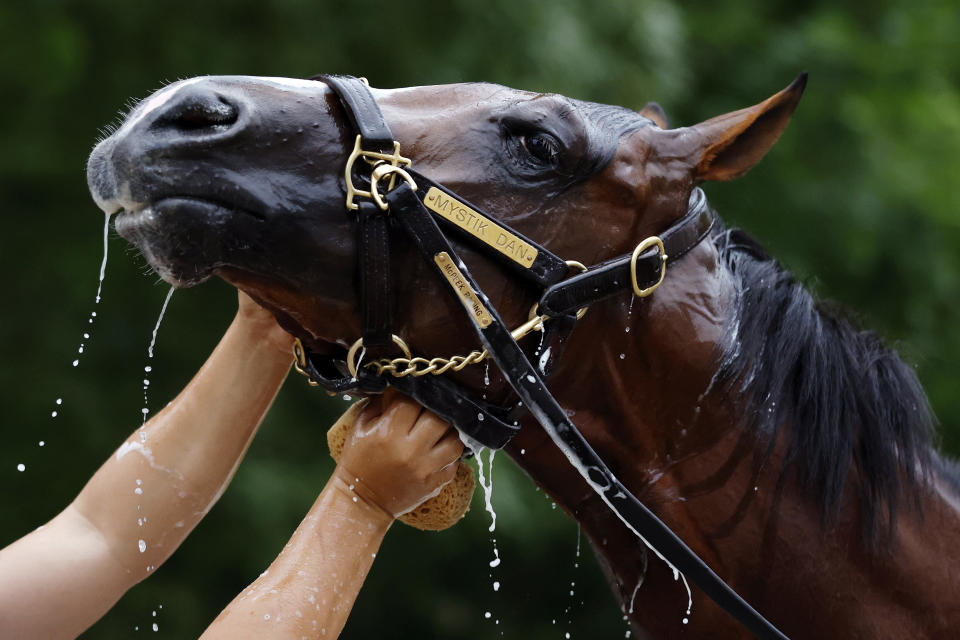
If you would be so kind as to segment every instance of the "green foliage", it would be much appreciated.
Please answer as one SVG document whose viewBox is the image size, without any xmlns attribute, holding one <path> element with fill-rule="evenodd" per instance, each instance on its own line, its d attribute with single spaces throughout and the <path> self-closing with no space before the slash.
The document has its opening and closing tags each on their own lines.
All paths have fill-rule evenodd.
<svg viewBox="0 0 960 640">
<path fill-rule="evenodd" d="M 94 303 L 102 218 L 85 192 L 84 161 L 100 130 L 131 97 L 143 97 L 165 81 L 193 75 L 230 73 L 303 76 L 322 71 L 364 74 L 380 87 L 481 80 L 633 107 L 658 99 L 677 126 L 761 101 L 806 69 L 811 81 L 792 125 L 770 156 L 743 181 L 706 187 L 726 221 L 746 227 L 815 288 L 857 311 L 915 363 L 940 419 L 944 449 L 960 453 L 960 396 L 954 391 L 960 344 L 960 224 L 956 186 L 960 165 L 960 30 L 955 3 L 947 0 L 887 0 L 883 3 L 758 1 L 671 3 L 665 0 L 578 0 L 415 3 L 249 0 L 228 3 L 41 0 L 0 5 L 0 141 L 0 202 L 4 215 L 0 271 L 6 275 L 0 382 L 4 395 L 0 480 L 4 486 L 0 546 L 17 538 L 63 509 L 110 451 L 138 424 L 146 345 L 166 290 L 114 236 L 102 303 L 79 367 L 70 367 Z M 425 535 L 398 527 L 390 534 L 344 637 L 562 637 L 620 637 L 625 627 L 588 552 L 574 571 L 577 531 L 503 458 L 495 471 L 502 589 L 490 588 L 487 522 L 478 500 L 466 521 L 447 533 Z M 324 398 L 292 378 L 224 498 L 169 563 L 126 596 L 87 636 L 99 638 L 129 638 L 137 625 L 146 634 L 157 609 L 158 637 L 195 638 L 222 607 L 274 557 L 320 489 L 331 468 L 322 436 L 343 402 Z M 150 403 L 153 410 L 175 394 L 202 362 L 233 314 L 233 291 L 219 282 L 175 295 L 159 337 Z M 57 397 L 64 398 L 57 419 L 49 418 Z M 568 593 L 571 580 L 578 582 L 573 607 Z"/>
</svg>

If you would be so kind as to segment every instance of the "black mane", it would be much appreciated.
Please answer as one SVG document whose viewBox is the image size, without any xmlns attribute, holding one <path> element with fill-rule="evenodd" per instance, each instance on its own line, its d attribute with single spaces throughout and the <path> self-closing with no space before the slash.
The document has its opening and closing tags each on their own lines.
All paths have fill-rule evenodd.
<svg viewBox="0 0 960 640">
<path fill-rule="evenodd" d="M 746 426 L 772 446 L 781 426 L 788 428 L 788 469 L 795 468 L 802 483 L 820 500 L 825 523 L 832 522 L 838 512 L 852 463 L 856 470 L 864 535 L 875 542 L 886 514 L 887 534 L 892 534 L 895 515 L 904 498 L 911 505 L 920 485 L 926 481 L 935 454 L 931 446 L 935 420 L 925 394 L 913 370 L 873 332 L 860 330 L 838 309 L 819 301 L 742 231 L 734 230 L 721 233 L 714 239 L 737 285 L 737 297 L 727 342 L 715 383 L 718 388 L 734 394 L 745 410 Z"/>
</svg>

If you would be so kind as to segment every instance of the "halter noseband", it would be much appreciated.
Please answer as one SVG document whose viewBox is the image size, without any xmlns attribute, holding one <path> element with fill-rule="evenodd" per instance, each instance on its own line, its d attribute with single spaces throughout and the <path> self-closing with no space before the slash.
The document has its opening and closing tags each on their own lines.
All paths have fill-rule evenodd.
<svg viewBox="0 0 960 640">
<path fill-rule="evenodd" d="M 451 423 L 479 445 L 501 449 L 517 431 L 515 410 L 486 403 L 440 373 L 491 357 L 519 398 L 574 467 L 623 524 L 759 638 L 787 638 L 723 582 L 682 540 L 625 488 L 593 450 L 546 387 L 549 361 L 537 368 L 516 341 L 531 331 L 543 331 L 556 360 L 577 320 L 591 303 L 629 289 L 640 298 L 648 296 L 663 282 L 667 268 L 711 233 L 717 218 L 699 187 L 693 190 L 686 215 L 660 235 L 644 239 L 633 252 L 589 268 L 566 261 L 413 169 L 410 160 L 403 157 L 365 80 L 347 76 L 316 76 L 336 93 L 358 135 L 345 170 L 348 208 L 357 214 L 363 336 L 352 346 L 346 361 L 310 353 L 298 340 L 295 346 L 296 367 L 314 385 L 335 393 L 349 391 L 376 392 L 393 385 Z M 414 357 L 401 338 L 392 334 L 389 225 L 400 226 L 461 303 L 485 350 L 465 356 L 428 359 Z M 528 321 L 511 332 L 454 249 L 445 230 L 477 245 L 509 270 L 544 290 Z M 366 348 L 399 347 L 406 357 L 359 364 Z M 582 271 L 568 278 L 571 265 Z"/>
</svg>

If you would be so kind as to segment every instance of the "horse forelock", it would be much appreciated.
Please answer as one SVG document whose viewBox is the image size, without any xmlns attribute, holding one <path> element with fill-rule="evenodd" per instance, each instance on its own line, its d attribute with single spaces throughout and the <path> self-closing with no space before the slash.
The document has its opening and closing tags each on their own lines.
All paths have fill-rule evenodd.
<svg viewBox="0 0 960 640">
<path fill-rule="evenodd" d="M 735 301 L 713 388 L 732 396 L 743 416 L 743 427 L 755 433 L 762 441 L 759 465 L 768 457 L 781 428 L 787 429 L 787 461 L 783 473 L 795 468 L 801 482 L 821 504 L 824 524 L 836 520 L 852 466 L 856 471 L 863 535 L 872 544 L 882 540 L 892 541 L 898 507 L 919 505 L 919 493 L 930 477 L 932 461 L 938 459 L 932 447 L 935 418 L 914 370 L 874 333 L 858 329 L 851 317 L 836 306 L 821 302 L 744 233 L 736 230 L 719 233 L 714 240 L 736 285 Z"/>
</svg>

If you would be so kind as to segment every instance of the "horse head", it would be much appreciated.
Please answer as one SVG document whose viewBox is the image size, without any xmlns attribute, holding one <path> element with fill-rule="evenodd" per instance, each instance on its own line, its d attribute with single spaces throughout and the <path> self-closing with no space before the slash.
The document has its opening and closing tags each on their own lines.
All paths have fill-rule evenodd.
<svg viewBox="0 0 960 640">
<path fill-rule="evenodd" d="M 928 462 L 930 415 L 913 373 L 879 342 L 819 309 L 806 292 L 746 237 L 718 230 L 670 265 L 663 287 L 639 302 L 628 292 L 594 303 L 570 336 L 549 386 L 585 437 L 618 478 L 739 591 L 794 635 L 879 635 L 872 619 L 852 621 L 832 599 L 839 583 L 857 585 L 858 603 L 869 597 L 861 577 L 877 570 L 860 544 L 859 525 L 884 507 L 892 518 L 897 487 Z M 92 152 L 87 173 L 98 206 L 116 216 L 116 228 L 167 282 L 186 287 L 216 275 L 249 293 L 315 352 L 341 356 L 362 332 L 354 213 L 345 208 L 344 166 L 356 135 L 341 102 L 324 82 L 254 77 L 201 77 L 172 84 L 145 100 Z M 420 174 L 450 189 L 558 256 L 590 266 L 624 254 L 683 218 L 697 184 L 740 177 L 759 161 L 783 132 L 805 87 L 805 76 L 756 106 L 674 130 L 653 102 L 639 112 L 483 83 L 371 91 L 404 155 Z M 652 559 L 529 416 L 506 450 L 584 528 L 637 630 L 673 638 L 680 629 L 713 637 L 742 637 L 743 631 L 696 591 L 697 610 L 688 620 L 683 614 L 687 598 L 668 568 Z M 414 248 L 397 236 L 393 252 L 395 330 L 418 356 L 467 353 L 478 346 L 461 306 Z M 509 327 L 522 323 L 541 294 L 470 244 L 456 244 L 458 252 Z M 510 391 L 500 375 L 486 384 L 481 366 L 450 374 L 461 384 L 502 403 Z M 950 590 L 949 576 L 911 586 L 931 597 Z M 841 513 L 825 539 L 822 507 Z M 860 487 L 867 511 L 846 508 L 858 500 L 849 487 Z M 909 625 L 881 631 L 916 636 Z M 829 611 L 810 626 L 809 609 Z M 923 554 L 922 545 L 911 545 L 901 557 Z M 949 508 L 934 517 L 957 523 Z"/>
<path fill-rule="evenodd" d="M 247 77 L 204 77 L 173 83 L 142 102 L 92 154 L 88 171 L 90 188 L 100 208 L 116 215 L 117 232 L 138 247 L 159 276 L 177 286 L 191 286 L 215 274 L 248 292 L 315 350 L 340 349 L 360 336 L 354 219 L 344 206 L 343 166 L 353 145 L 353 135 L 341 106 L 323 82 Z M 653 105 L 641 112 L 479 83 L 372 92 L 402 149 L 421 173 L 451 188 L 561 256 L 591 264 L 632 249 L 636 238 L 656 232 L 684 214 L 691 187 L 703 180 L 728 179 L 745 172 L 778 138 L 803 89 L 802 81 L 759 106 L 686 129 L 664 130 L 654 122 L 663 116 Z M 467 326 L 442 286 L 411 250 L 401 248 L 395 258 L 395 272 L 404 274 L 397 286 L 397 330 L 418 353 L 436 354 L 463 350 Z M 535 298 L 486 260 L 464 248 L 464 256 L 504 317 L 512 322 L 525 316 Z"/>
</svg>

